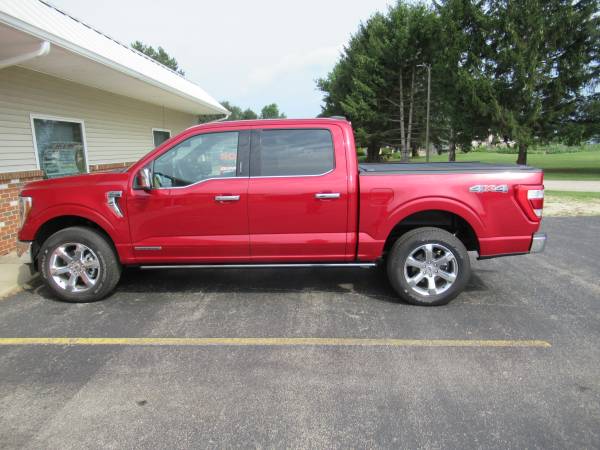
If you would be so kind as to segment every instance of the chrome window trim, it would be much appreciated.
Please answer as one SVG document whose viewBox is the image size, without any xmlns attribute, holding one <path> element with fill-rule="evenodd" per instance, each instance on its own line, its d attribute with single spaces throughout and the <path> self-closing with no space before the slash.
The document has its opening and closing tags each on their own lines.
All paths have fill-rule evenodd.
<svg viewBox="0 0 600 450">
<path fill-rule="evenodd" d="M 244 176 L 222 177 L 218 177 L 210 178 L 196 182 L 192 184 L 184 186 L 168 187 L 162 187 L 152 188 L 152 190 L 180 189 L 186 189 L 205 182 L 215 180 L 245 179 L 258 179 L 281 178 L 294 178 L 317 177 L 324 176 L 329 174 L 335 171 L 335 167 L 327 172 L 321 174 L 311 175 L 292 175 L 270 176 Z"/>
<path fill-rule="evenodd" d="M 335 149 L 335 144 L 332 133 L 330 128 L 314 128 L 268 128 L 262 129 L 216 131 L 204 133 L 199 133 L 192 136 L 188 139 L 201 135 L 210 134 L 215 134 L 229 132 L 235 132 L 240 133 L 244 131 L 269 131 L 274 130 L 278 131 L 283 130 L 321 130 L 328 131 L 331 137 L 332 142 L 333 160 L 333 167 L 329 170 L 323 173 L 306 175 L 285 175 L 263 176 L 244 176 L 222 177 L 214 177 L 201 180 L 185 186 L 165 187 L 153 187 L 152 190 L 183 189 L 190 188 L 208 181 L 230 179 L 261 179 L 284 178 L 292 178 L 321 177 L 332 173 L 338 168 Z M 172 148 L 157 156 L 157 158 L 167 153 L 173 148 L 181 143 L 178 143 Z M 149 164 L 153 170 L 155 158 Z"/>
<path fill-rule="evenodd" d="M 153 186 L 152 190 L 163 190 L 180 189 L 184 189 L 189 188 L 208 181 L 217 180 L 237 179 L 241 179 L 250 178 L 248 177 L 234 176 L 232 177 L 218 177 L 210 178 L 202 180 L 196 182 L 185 186 L 165 187 L 160 187 L 154 188 Z"/>
<path fill-rule="evenodd" d="M 324 176 L 336 170 L 337 166 L 336 149 L 333 133 L 329 127 L 292 128 L 286 128 L 288 127 L 280 128 L 275 127 L 271 128 L 259 128 L 252 130 L 260 135 L 263 131 L 293 131 L 297 130 L 306 131 L 327 131 L 331 139 L 331 147 L 333 159 L 332 160 L 333 165 L 331 169 L 326 172 L 320 174 L 304 175 L 287 175 L 265 176 L 252 176 L 249 178 L 287 178 L 310 177 Z M 250 165 L 252 168 L 252 155 L 250 158 Z M 261 152 L 262 150 L 262 141 L 259 145 Z"/>
<path fill-rule="evenodd" d="M 328 171 L 320 174 L 306 175 L 290 175 L 268 176 L 252 176 L 248 178 L 251 178 L 259 179 L 278 178 L 295 178 L 314 177 L 318 177 L 327 175 L 335 171 L 335 167 Z"/>
</svg>

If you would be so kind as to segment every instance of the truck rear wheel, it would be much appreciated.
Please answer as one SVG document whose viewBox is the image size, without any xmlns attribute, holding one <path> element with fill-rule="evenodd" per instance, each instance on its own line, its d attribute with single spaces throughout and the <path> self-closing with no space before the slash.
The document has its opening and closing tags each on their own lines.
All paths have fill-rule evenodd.
<svg viewBox="0 0 600 450">
<path fill-rule="evenodd" d="M 400 297 L 409 303 L 424 306 L 434 306 L 447 304 L 454 298 L 463 291 L 470 278 L 471 271 L 468 253 L 463 243 L 452 234 L 442 229 L 431 227 L 424 227 L 409 231 L 398 239 L 393 246 L 387 261 L 387 271 L 390 282 Z"/>
<path fill-rule="evenodd" d="M 57 297 L 68 302 L 91 302 L 100 300 L 108 295 L 114 289 L 120 278 L 121 266 L 113 248 L 104 236 L 92 229 L 84 227 L 70 227 L 59 231 L 48 238 L 42 245 L 39 255 L 39 267 L 46 284 Z"/>
</svg>

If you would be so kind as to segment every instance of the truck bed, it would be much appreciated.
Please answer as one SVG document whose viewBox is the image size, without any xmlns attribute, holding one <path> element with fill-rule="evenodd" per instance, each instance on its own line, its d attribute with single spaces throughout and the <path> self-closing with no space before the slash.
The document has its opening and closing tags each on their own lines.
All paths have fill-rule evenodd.
<svg viewBox="0 0 600 450">
<path fill-rule="evenodd" d="M 488 173 L 512 171 L 525 171 L 533 173 L 542 171 L 539 169 L 525 165 L 507 164 L 496 164 L 476 162 L 436 162 L 434 163 L 363 163 L 359 164 L 359 171 L 361 175 L 411 174 L 465 173 Z"/>
</svg>

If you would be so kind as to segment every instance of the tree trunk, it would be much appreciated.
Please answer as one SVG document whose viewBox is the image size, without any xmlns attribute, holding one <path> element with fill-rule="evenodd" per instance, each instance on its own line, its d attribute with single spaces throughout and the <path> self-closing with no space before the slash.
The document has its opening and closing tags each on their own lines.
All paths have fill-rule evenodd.
<svg viewBox="0 0 600 450">
<path fill-rule="evenodd" d="M 415 158 L 419 156 L 418 153 L 418 146 L 416 144 L 412 144 L 414 145 L 411 145 L 411 149 L 412 157 Z"/>
<path fill-rule="evenodd" d="M 456 160 L 456 144 L 453 142 L 451 142 L 449 147 L 448 160 L 450 162 L 455 162 Z"/>
<path fill-rule="evenodd" d="M 380 145 L 376 143 L 370 143 L 367 147 L 367 162 L 377 162 L 381 161 L 379 153 L 380 149 Z"/>
<path fill-rule="evenodd" d="M 520 165 L 526 165 L 527 163 L 527 149 L 528 147 L 526 143 L 519 143 L 518 145 L 519 149 L 518 158 L 516 163 Z"/>
<path fill-rule="evenodd" d="M 411 146 L 412 122 L 413 112 L 414 97 L 415 83 L 415 71 L 413 66 L 411 77 L 411 83 L 409 97 L 409 111 L 408 116 L 407 135 L 405 152 L 406 156 L 406 160 L 408 161 L 409 153 Z"/>
<path fill-rule="evenodd" d="M 451 162 L 455 162 L 456 158 L 456 145 L 454 137 L 454 132 L 452 128 L 450 131 L 449 149 L 448 156 L 448 161 Z"/>
<path fill-rule="evenodd" d="M 399 109 L 400 123 L 401 145 L 401 159 L 404 163 L 408 161 L 408 155 L 406 149 L 406 143 L 404 123 L 404 111 L 403 90 L 403 86 L 402 71 L 400 68 L 399 77 Z"/>
</svg>

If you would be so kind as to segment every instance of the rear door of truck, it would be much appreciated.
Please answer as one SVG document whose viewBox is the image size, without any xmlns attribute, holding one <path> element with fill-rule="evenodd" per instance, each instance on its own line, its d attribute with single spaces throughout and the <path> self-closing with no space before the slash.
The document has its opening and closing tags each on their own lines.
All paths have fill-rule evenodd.
<svg viewBox="0 0 600 450">
<path fill-rule="evenodd" d="M 305 262 L 342 261 L 346 259 L 346 248 L 349 201 L 345 150 L 341 128 L 333 124 L 301 126 L 291 124 L 283 128 L 279 126 L 265 126 L 253 131 L 251 149 L 248 201 L 251 260 L 265 262 Z"/>
</svg>

